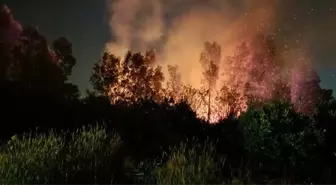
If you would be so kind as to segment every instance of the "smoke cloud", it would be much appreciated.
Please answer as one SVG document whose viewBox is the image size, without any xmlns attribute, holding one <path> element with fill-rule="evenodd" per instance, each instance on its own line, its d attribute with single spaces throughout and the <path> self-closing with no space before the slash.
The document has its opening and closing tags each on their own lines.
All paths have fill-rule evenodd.
<svg viewBox="0 0 336 185">
<path fill-rule="evenodd" d="M 216 41 L 223 47 L 222 56 L 232 55 L 236 47 L 240 42 L 244 41 L 248 42 L 261 32 L 267 34 L 271 33 L 275 35 L 278 44 L 285 47 L 277 50 L 286 50 L 291 53 L 298 48 L 305 52 L 305 58 L 318 57 L 319 53 L 313 56 L 306 55 L 313 45 L 321 45 L 322 40 L 327 41 L 326 37 L 331 35 L 321 33 L 321 29 L 316 28 L 326 28 L 327 22 L 333 18 L 327 15 L 325 21 L 321 21 L 316 18 L 324 16 L 318 12 L 316 1 L 306 1 L 250 0 L 147 0 L 108 0 L 108 9 L 111 16 L 110 23 L 111 33 L 114 39 L 106 44 L 106 50 L 122 57 L 127 50 L 138 52 L 142 52 L 148 49 L 156 48 L 160 64 L 177 64 L 180 70 L 184 75 L 183 81 L 197 86 L 201 67 L 199 64 L 199 54 L 202 50 L 204 41 Z M 291 55 L 287 59 L 288 63 L 293 64 L 293 60 L 298 60 Z M 329 42 L 323 42 L 328 44 L 328 49 L 323 49 L 323 52 L 328 52 L 333 43 Z M 324 14 L 333 10 L 333 5 L 329 4 Z M 317 33 L 321 35 L 321 38 L 316 38 Z M 318 50 L 322 50 L 320 46 Z"/>
<path fill-rule="evenodd" d="M 275 72 L 269 68 L 259 67 L 260 72 L 270 71 L 270 75 L 257 84 L 260 96 L 264 96 L 274 90 L 275 82 L 282 75 L 278 73 L 294 73 L 286 77 L 291 89 L 291 94 L 293 102 L 299 93 L 305 91 L 299 84 L 303 83 L 305 76 L 310 75 L 309 69 L 302 75 L 295 74 L 303 66 L 310 68 L 313 62 L 321 64 L 332 64 L 331 60 L 324 59 L 320 55 L 327 56 L 333 53 L 330 48 L 336 48 L 335 42 L 329 42 L 336 39 L 336 25 L 330 23 L 336 19 L 336 1 L 327 1 L 318 3 L 314 0 L 232 0 L 108 0 L 108 8 L 111 16 L 110 23 L 111 33 L 114 39 L 106 44 L 106 50 L 122 58 L 128 50 L 135 52 L 143 52 L 149 49 L 155 49 L 157 53 L 158 64 L 165 65 L 177 65 L 182 75 L 183 82 L 197 88 L 201 86 L 202 67 L 199 62 L 200 57 L 205 41 L 216 42 L 221 45 L 223 65 L 227 56 L 233 56 L 242 42 L 246 42 L 248 47 L 252 52 L 259 47 L 253 43 L 259 34 L 273 35 L 277 48 L 277 52 L 284 62 L 282 71 Z M 251 69 L 246 69 L 236 74 L 242 77 Z M 225 75 L 221 75 L 221 81 L 226 80 Z M 252 81 L 249 76 L 246 81 Z M 286 69 L 295 69 L 290 72 Z M 221 71 L 222 74 L 229 71 Z M 269 78 L 273 78 L 271 83 Z"/>
<path fill-rule="evenodd" d="M 223 47 L 223 56 L 231 55 L 238 44 L 243 41 L 247 41 L 252 38 L 261 31 L 272 31 L 276 17 L 277 9 L 277 1 L 261 0 L 257 2 L 252 0 L 242 0 L 238 1 L 228 0 L 212 0 L 208 1 L 200 0 L 148 0 L 144 1 L 136 0 L 110 0 L 108 6 L 111 14 L 110 25 L 112 33 L 115 39 L 106 45 L 107 50 L 119 56 L 124 56 L 127 50 L 138 51 L 142 52 L 154 47 L 157 51 L 160 64 L 168 64 L 173 65 L 177 64 L 184 77 L 184 82 L 189 83 L 194 86 L 199 86 L 199 75 L 201 71 L 201 67 L 198 61 L 205 41 L 216 41 Z"/>
<path fill-rule="evenodd" d="M 108 5 L 113 15 L 110 21 L 110 25 L 112 33 L 115 37 L 115 41 L 107 44 L 106 48 L 116 54 L 122 56 L 129 50 L 143 51 L 147 49 L 156 42 L 161 40 L 163 36 L 164 29 L 163 6 L 160 1 L 154 0 L 148 0 L 144 1 L 138 0 L 118 0 L 114 1 L 109 1 Z"/>
</svg>

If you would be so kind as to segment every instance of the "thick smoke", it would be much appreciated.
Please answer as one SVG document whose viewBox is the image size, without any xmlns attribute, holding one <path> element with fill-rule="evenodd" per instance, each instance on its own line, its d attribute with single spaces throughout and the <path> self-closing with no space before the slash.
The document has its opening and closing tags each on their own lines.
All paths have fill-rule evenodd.
<svg viewBox="0 0 336 185">
<path fill-rule="evenodd" d="M 127 50 L 138 51 L 142 52 L 148 49 L 156 48 L 160 64 L 178 65 L 180 70 L 183 74 L 183 81 L 194 86 L 199 86 L 199 74 L 201 74 L 201 67 L 198 61 L 205 41 L 215 41 L 222 46 L 222 56 L 230 56 L 234 53 L 237 46 L 243 41 L 248 42 L 252 40 L 258 33 L 270 34 L 274 34 L 277 41 L 283 48 L 278 48 L 278 50 L 294 50 L 298 48 L 304 50 L 310 48 L 312 40 L 311 35 L 315 29 L 307 29 L 312 27 L 310 23 L 316 24 L 312 20 L 307 19 L 303 11 L 308 14 L 312 14 L 313 10 L 311 10 L 307 2 L 298 13 L 298 4 L 291 1 L 263 0 L 188 0 L 148 0 L 144 1 L 136 0 L 109 0 L 108 5 L 111 17 L 110 22 L 111 31 L 114 39 L 105 46 L 107 50 L 119 56 L 123 56 Z M 298 58 L 291 58 L 286 60 L 290 64 Z"/>
<path fill-rule="evenodd" d="M 266 31 L 271 30 L 275 19 L 277 2 L 264 0 L 256 2 L 252 0 L 228 1 L 230 0 L 212 0 L 208 1 L 198 0 L 148 0 L 144 1 L 136 0 L 112 0 L 108 2 L 111 14 L 110 26 L 115 39 L 106 45 L 107 50 L 119 56 L 123 56 L 127 50 L 138 51 L 142 52 L 150 48 L 155 48 L 158 52 L 160 64 L 178 65 L 180 70 L 183 74 L 183 81 L 194 86 L 199 86 L 199 74 L 201 74 L 201 67 L 198 61 L 205 41 L 216 41 L 223 47 L 223 56 L 231 55 L 236 47 L 240 42 L 248 40 L 261 31 Z"/>
<path fill-rule="evenodd" d="M 302 66 L 308 69 L 312 66 L 311 60 L 318 58 L 311 50 L 314 45 L 319 44 L 317 40 L 313 35 L 322 31 L 314 26 L 318 25 L 325 27 L 316 17 L 316 1 L 303 1 L 257 0 L 124 0 L 108 0 L 108 7 L 111 15 L 110 27 L 114 40 L 106 44 L 106 50 L 123 58 L 127 50 L 138 52 L 143 52 L 148 49 L 155 49 L 158 56 L 158 64 L 165 65 L 177 65 L 182 75 L 182 81 L 196 88 L 201 86 L 202 67 L 199 62 L 200 57 L 205 41 L 216 42 L 222 47 L 222 54 L 221 74 L 229 74 L 220 76 L 220 81 L 228 83 L 231 88 L 238 88 L 240 94 L 244 93 L 243 86 L 250 85 L 254 86 L 250 92 L 255 96 L 269 98 L 274 91 L 278 91 L 277 84 L 279 80 L 285 80 L 290 90 L 291 101 L 295 103 L 298 96 L 302 96 L 302 92 L 307 92 L 305 85 L 309 80 L 315 82 L 319 79 L 306 79 L 306 76 L 314 76 L 311 70 L 301 70 Z M 233 66 L 227 63 L 226 57 L 237 55 L 237 47 L 244 41 L 250 53 L 257 52 L 260 46 L 254 42 L 261 35 L 271 35 L 277 47 L 277 55 L 283 62 L 280 69 L 275 69 L 272 65 L 258 66 L 251 61 L 252 56 L 248 56 L 242 67 Z M 253 70 L 262 73 L 268 73 L 258 83 L 247 75 Z"/>
<path fill-rule="evenodd" d="M 116 40 L 115 42 L 108 43 L 106 47 L 111 51 L 118 55 L 122 56 L 130 49 L 143 51 L 148 48 L 163 37 L 164 26 L 163 9 L 163 5 L 160 1 L 154 0 L 148 0 L 144 1 L 138 0 L 117 0 L 112 2 L 108 2 L 108 5 L 113 15 L 110 22 L 111 29 Z"/>
</svg>

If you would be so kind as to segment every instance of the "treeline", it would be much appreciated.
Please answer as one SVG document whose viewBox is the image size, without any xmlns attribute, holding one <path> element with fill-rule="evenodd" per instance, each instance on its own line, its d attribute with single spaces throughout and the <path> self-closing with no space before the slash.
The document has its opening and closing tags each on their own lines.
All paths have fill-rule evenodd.
<svg viewBox="0 0 336 185">
<path fill-rule="evenodd" d="M 157 65 L 155 53 L 151 51 L 144 53 L 129 53 L 122 58 L 106 52 L 94 67 L 91 81 L 94 89 L 81 96 L 76 85 L 70 83 L 68 79 L 77 61 L 73 55 L 71 42 L 62 37 L 49 44 L 36 28 L 28 27 L 24 28 L 15 21 L 7 7 L 2 6 L 0 18 L 0 80 L 1 118 L 0 183 L 5 184 L 72 184 L 76 183 L 123 184 L 224 184 L 265 183 L 336 183 L 335 143 L 336 100 L 332 95 L 332 91 L 320 88 L 318 78 L 314 72 L 306 73 L 296 86 L 299 90 L 294 96 L 291 90 L 293 83 L 287 75 L 270 78 L 284 71 L 282 60 L 277 58 L 277 53 L 271 36 L 256 38 L 258 50 L 251 50 L 244 43 L 238 47 L 236 55 L 222 59 L 220 45 L 206 42 L 199 60 L 203 70 L 201 89 L 193 88 L 183 83 L 177 66 L 168 66 L 169 76 L 165 78 L 162 71 L 163 67 Z M 223 59 L 227 63 L 226 69 L 220 68 Z M 221 70 L 236 72 L 222 74 Z M 221 81 L 223 75 L 229 80 Z M 306 65 L 305 71 L 310 71 Z"/>
</svg>

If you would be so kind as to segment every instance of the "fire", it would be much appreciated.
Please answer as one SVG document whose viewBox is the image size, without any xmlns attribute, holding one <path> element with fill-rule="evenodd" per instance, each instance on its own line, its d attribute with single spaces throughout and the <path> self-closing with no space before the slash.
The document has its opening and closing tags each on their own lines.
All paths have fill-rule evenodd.
<svg viewBox="0 0 336 185">
<path fill-rule="evenodd" d="M 228 0 L 198 1 L 199 0 L 181 1 L 149 0 L 143 3 L 138 0 L 117 0 L 108 2 L 108 8 L 111 13 L 110 22 L 110 27 L 114 37 L 113 41 L 107 43 L 105 49 L 119 56 L 124 56 L 127 50 L 143 52 L 149 48 L 157 48 L 157 64 L 165 66 L 177 66 L 180 74 L 174 76 L 173 82 L 168 85 L 169 95 L 177 101 L 186 100 L 199 117 L 213 123 L 227 116 L 230 111 L 234 112 L 237 116 L 247 110 L 247 104 L 252 98 L 261 101 L 273 99 L 288 99 L 300 106 L 297 102 L 298 97 L 312 97 L 315 92 L 307 91 L 305 76 L 311 73 L 307 70 L 302 73 L 299 66 L 306 62 L 308 69 L 310 65 L 306 52 L 301 56 L 288 56 L 290 52 L 297 54 L 295 46 L 289 46 L 281 41 L 284 36 L 278 20 L 281 15 L 281 2 L 277 1 L 261 0 L 257 1 L 249 0 L 244 0 L 239 7 Z M 213 73 L 217 83 L 203 84 L 204 65 L 199 62 L 205 41 L 216 41 L 221 47 L 221 58 L 217 64 L 219 69 Z M 168 69 L 164 76 L 172 76 Z M 293 67 L 289 64 L 301 64 Z M 209 89 L 213 94 L 205 92 Z M 298 60 L 303 57 L 305 61 Z M 311 96 L 306 96 L 307 92 Z"/>
<path fill-rule="evenodd" d="M 301 65 L 291 66 L 282 65 L 281 60 L 276 58 L 276 52 L 274 44 L 271 37 L 257 37 L 248 44 L 243 43 L 236 48 L 236 52 L 231 56 L 226 57 L 218 64 L 220 73 L 214 81 L 218 79 L 219 83 L 210 85 L 208 84 L 199 88 L 192 86 L 184 86 L 180 92 L 174 94 L 173 97 L 178 100 L 181 99 L 186 99 L 190 106 L 196 113 L 199 118 L 206 120 L 210 123 L 217 123 L 222 119 L 226 118 L 231 112 L 235 116 L 239 116 L 247 110 L 249 100 L 265 101 L 274 99 L 291 101 L 296 106 L 298 110 L 308 113 L 311 109 L 307 103 L 313 101 L 312 97 L 317 91 L 313 92 L 315 87 L 302 85 L 312 83 L 315 86 L 318 82 L 318 78 L 311 69 L 306 60 L 301 61 Z M 308 98 L 307 102 L 303 104 L 297 101 L 298 96 Z M 182 76 L 182 74 L 177 75 L 175 70 L 175 76 Z M 295 64 L 299 64 L 298 60 Z"/>
</svg>

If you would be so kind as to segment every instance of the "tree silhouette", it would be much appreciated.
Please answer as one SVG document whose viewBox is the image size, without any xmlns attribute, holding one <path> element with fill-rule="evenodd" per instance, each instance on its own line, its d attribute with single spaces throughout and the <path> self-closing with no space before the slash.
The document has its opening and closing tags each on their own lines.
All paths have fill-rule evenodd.
<svg viewBox="0 0 336 185">
<path fill-rule="evenodd" d="M 205 42 L 204 47 L 204 49 L 201 54 L 200 58 L 200 62 L 203 68 L 203 82 L 206 89 L 208 98 L 207 103 L 208 110 L 207 113 L 207 118 L 208 122 L 210 120 L 211 112 L 211 103 L 213 91 L 216 87 L 216 83 L 219 76 L 219 64 L 221 60 L 221 47 L 215 42 L 211 43 L 207 42 Z"/>
<path fill-rule="evenodd" d="M 13 17 L 10 10 L 5 6 L 1 6 L 0 17 L 0 97 L 2 104 L 2 108 L 3 120 L 10 120 L 7 128 L 1 132 L 2 137 L 5 137 L 16 132 L 27 131 L 27 129 L 34 129 L 37 127 L 46 129 L 53 127 L 59 128 L 67 124 L 75 117 L 73 108 L 79 104 L 79 92 L 77 86 L 66 81 L 66 77 L 61 66 L 61 62 L 57 60 L 55 53 L 50 47 L 45 36 L 40 33 L 38 29 L 30 26 L 26 27 L 22 27 Z M 14 117 L 12 111 L 15 110 Z"/>
<path fill-rule="evenodd" d="M 28 27 L 23 29 L 21 36 L 17 43 L 14 47 L 12 51 L 12 55 L 9 68 L 9 72 L 8 79 L 14 81 L 19 81 L 26 85 L 30 88 L 42 88 L 52 90 L 59 90 L 65 81 L 65 77 L 62 75 L 62 71 L 57 62 L 52 59 L 54 59 L 52 55 L 46 40 L 44 36 L 39 33 L 36 29 L 31 27 Z"/>
<path fill-rule="evenodd" d="M 222 75 L 226 77 L 227 80 L 223 81 L 221 85 L 220 94 L 218 98 L 221 106 L 229 107 L 227 111 L 232 113 L 235 115 L 242 110 L 246 109 L 245 101 L 249 94 L 248 89 L 248 83 L 250 80 L 250 76 L 248 75 L 249 69 L 251 65 L 250 57 L 251 53 L 244 42 L 237 46 L 234 56 L 228 56 L 225 61 L 223 66 L 224 70 Z"/>
<path fill-rule="evenodd" d="M 70 76 L 72 72 L 72 69 L 76 63 L 76 60 L 73 55 L 72 50 L 72 44 L 64 37 L 60 37 L 53 42 L 53 50 L 55 54 L 56 59 L 63 72 L 63 75 L 66 77 Z"/>
<path fill-rule="evenodd" d="M 70 42 L 63 37 L 56 40 L 53 45 L 53 50 L 50 49 L 46 39 L 36 28 L 30 27 L 22 28 L 20 24 L 13 17 L 10 10 L 4 5 L 2 5 L 0 15 L 0 58 L 1 62 L 0 71 L 1 80 L 7 80 L 19 82 L 26 85 L 30 88 L 42 88 L 51 90 L 51 89 L 59 91 L 62 87 L 67 78 L 71 73 L 71 68 L 75 65 L 76 61 L 72 54 L 72 47 Z"/>
<path fill-rule="evenodd" d="M 22 29 L 20 24 L 16 21 L 14 19 L 9 8 L 5 5 L 0 5 L 0 77 L 3 81 L 6 77 L 8 68 L 10 64 L 10 57 L 11 59 L 10 53 L 17 40 L 20 36 Z"/>
<path fill-rule="evenodd" d="M 169 96 L 170 97 L 174 99 L 174 101 L 180 101 L 182 98 L 182 91 L 183 85 L 181 79 L 181 75 L 178 71 L 178 66 L 176 65 L 174 66 L 168 65 L 168 68 L 169 78 L 167 82 L 167 89 Z"/>
<path fill-rule="evenodd" d="M 104 54 L 100 62 L 95 65 L 93 74 L 91 78 L 91 81 L 95 89 L 101 93 L 109 96 L 113 102 L 124 101 L 131 103 L 133 103 L 141 99 L 146 99 L 151 98 L 157 101 L 161 100 L 162 83 L 164 79 L 160 66 L 154 66 L 155 60 L 155 52 L 149 51 L 144 55 L 137 53 L 133 54 L 130 52 L 125 56 L 124 61 L 109 53 Z"/>
</svg>

